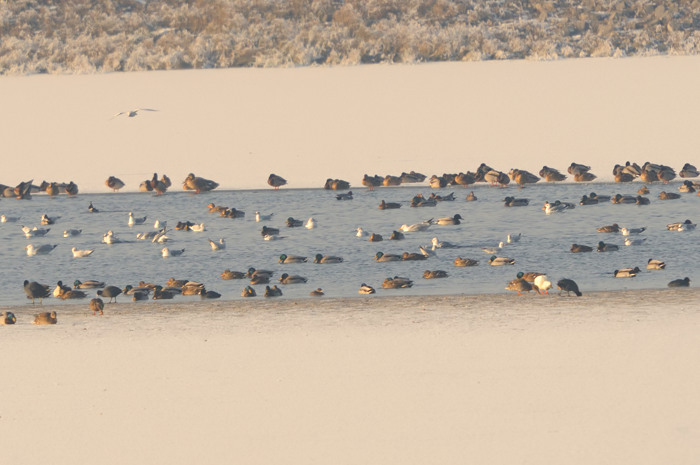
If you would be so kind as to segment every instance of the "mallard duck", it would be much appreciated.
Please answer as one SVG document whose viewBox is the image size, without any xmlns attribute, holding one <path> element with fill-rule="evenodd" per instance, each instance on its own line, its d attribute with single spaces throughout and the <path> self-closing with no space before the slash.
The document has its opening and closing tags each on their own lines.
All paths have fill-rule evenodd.
<svg viewBox="0 0 700 465">
<path fill-rule="evenodd" d="M 33 245 L 35 244 L 29 244 L 25 247 L 26 253 L 28 256 L 43 255 L 47 255 L 58 246 L 55 244 L 45 244 L 38 246 Z"/>
<path fill-rule="evenodd" d="M 152 300 L 168 300 L 173 299 L 176 293 L 169 289 L 167 290 L 158 284 L 153 291 Z"/>
<path fill-rule="evenodd" d="M 401 178 L 398 176 L 387 175 L 383 180 L 382 183 L 385 186 L 399 186 L 401 183 Z"/>
<path fill-rule="evenodd" d="M 270 186 L 277 190 L 282 186 L 287 184 L 287 180 L 273 173 L 269 175 L 267 182 Z"/>
<path fill-rule="evenodd" d="M 151 290 L 147 288 L 134 288 L 130 285 L 127 285 L 123 290 L 123 295 L 130 295 L 133 301 L 139 301 L 148 300 Z"/>
<path fill-rule="evenodd" d="M 253 275 L 250 281 L 250 285 L 254 285 L 267 284 L 270 282 L 270 278 L 266 275 Z"/>
<path fill-rule="evenodd" d="M 57 323 L 57 315 L 55 311 L 50 312 L 43 312 L 35 315 L 35 320 L 34 318 L 33 324 L 38 325 L 51 325 Z"/>
<path fill-rule="evenodd" d="M 380 262 L 400 261 L 402 260 L 402 256 L 401 255 L 391 254 L 385 254 L 381 251 L 376 253 L 375 257 L 375 261 Z"/>
<path fill-rule="evenodd" d="M 403 252 L 402 256 L 402 260 L 407 261 L 424 260 L 428 258 L 424 255 L 420 253 L 415 253 Z"/>
<path fill-rule="evenodd" d="M 658 175 L 656 170 L 650 169 L 644 169 L 640 174 L 640 179 L 645 183 L 651 183 L 659 181 Z"/>
<path fill-rule="evenodd" d="M 648 261 L 647 265 L 647 269 L 654 270 L 658 270 L 665 269 L 666 265 L 665 262 L 661 261 L 661 260 L 649 258 Z"/>
<path fill-rule="evenodd" d="M 201 299 L 217 299 L 221 297 L 221 294 L 215 291 L 208 290 L 204 287 L 203 286 L 200 290 L 199 288 L 198 294 L 199 294 Z"/>
<path fill-rule="evenodd" d="M 669 230 L 682 231 L 687 231 L 695 229 L 696 225 L 696 224 L 692 223 L 691 220 L 687 219 L 683 222 L 673 223 L 667 225 L 667 229 Z"/>
<path fill-rule="evenodd" d="M 618 246 L 614 244 L 607 244 L 602 241 L 601 240 L 598 244 L 597 249 L 598 252 L 604 252 L 615 251 L 619 250 L 619 246 Z"/>
<path fill-rule="evenodd" d="M 246 277 L 251 278 L 255 276 L 264 276 L 270 278 L 274 275 L 274 272 L 269 270 L 264 270 L 256 269 L 253 267 L 251 267 L 247 270 Z"/>
<path fill-rule="evenodd" d="M 11 325 L 16 323 L 16 317 L 13 312 L 7 311 L 3 311 L 0 315 L 0 325 Z"/>
<path fill-rule="evenodd" d="M 402 232 L 394 230 L 391 235 L 390 238 L 390 240 L 401 240 L 405 239 L 405 235 Z"/>
<path fill-rule="evenodd" d="M 46 214 L 45 213 L 41 215 L 40 224 L 43 225 L 53 225 L 60 217 L 58 216 L 54 217 L 50 217 Z"/>
<path fill-rule="evenodd" d="M 378 208 L 381 210 L 388 209 L 397 209 L 401 207 L 402 206 L 398 203 L 392 202 L 386 202 L 383 199 L 380 203 Z"/>
<path fill-rule="evenodd" d="M 539 176 L 547 182 L 560 182 L 566 180 L 567 176 L 560 173 L 557 169 L 548 167 L 546 165 L 538 172 Z"/>
<path fill-rule="evenodd" d="M 615 224 L 603 226 L 596 228 L 597 232 L 606 233 L 616 233 L 620 231 L 620 227 L 617 223 L 613 223 Z"/>
<path fill-rule="evenodd" d="M 212 250 L 215 251 L 224 250 L 226 247 L 226 243 L 224 238 L 220 238 L 218 241 L 214 241 L 210 239 L 208 239 L 208 241 Z"/>
<path fill-rule="evenodd" d="M 287 227 L 300 227 L 304 225 L 304 224 L 303 220 L 294 219 L 293 217 L 288 217 L 285 222 Z"/>
<path fill-rule="evenodd" d="M 434 197 L 426 199 L 420 193 L 413 197 L 410 203 L 410 207 L 434 207 L 437 205 L 437 201 Z"/>
<path fill-rule="evenodd" d="M 223 280 L 242 279 L 246 278 L 245 277 L 245 273 L 240 272 L 236 271 L 232 271 L 229 269 L 225 269 L 220 275 Z"/>
<path fill-rule="evenodd" d="M 327 255 L 325 256 L 321 254 L 316 254 L 314 259 L 314 263 L 326 264 L 329 263 L 341 263 L 343 262 L 343 258 L 338 256 L 331 256 Z"/>
<path fill-rule="evenodd" d="M 518 295 L 522 295 L 522 292 L 530 292 L 534 287 L 527 281 L 521 278 L 517 278 L 509 282 L 505 288 L 506 290 L 517 291 Z"/>
<path fill-rule="evenodd" d="M 94 280 L 85 280 L 87 281 L 74 280 L 73 287 L 77 289 L 86 289 L 101 288 L 105 286 L 105 282 Z"/>
<path fill-rule="evenodd" d="M 436 224 L 441 225 L 459 225 L 461 220 L 463 219 L 460 214 L 456 214 L 452 217 L 448 217 L 438 218 L 435 222 Z"/>
<path fill-rule="evenodd" d="M 57 284 L 52 293 L 54 297 L 60 297 L 60 295 L 64 292 L 71 290 L 71 287 L 64 285 L 60 279 L 57 283 Z"/>
<path fill-rule="evenodd" d="M 370 176 L 366 174 L 364 174 L 361 184 L 366 187 L 370 190 L 374 190 L 375 187 L 378 187 L 382 185 L 383 178 L 379 176 Z"/>
<path fill-rule="evenodd" d="M 336 195 L 336 199 L 339 200 L 353 200 L 353 195 L 352 191 L 348 191 L 347 193 L 341 193 Z"/>
<path fill-rule="evenodd" d="M 402 172 L 401 176 L 400 176 L 402 183 L 417 183 L 422 182 L 426 179 L 426 175 L 412 171 L 408 172 L 410 173 Z"/>
<path fill-rule="evenodd" d="M 444 278 L 448 277 L 448 273 L 446 271 L 440 270 L 425 270 L 423 274 L 423 278 L 428 279 L 433 279 Z"/>
<path fill-rule="evenodd" d="M 584 206 L 587 205 L 594 205 L 599 203 L 599 201 L 600 200 L 591 198 L 584 194 L 581 199 L 579 203 L 579 204 Z"/>
<path fill-rule="evenodd" d="M 312 296 L 317 297 L 324 296 L 325 294 L 322 288 L 318 288 L 312 291 L 311 291 L 309 295 Z"/>
<path fill-rule="evenodd" d="M 371 242 L 378 242 L 383 241 L 383 236 L 380 234 L 376 233 L 372 233 L 369 237 L 368 241 L 369 240 Z"/>
<path fill-rule="evenodd" d="M 640 195 L 636 197 L 636 202 L 635 200 L 636 205 L 649 205 L 650 203 L 650 199 L 643 197 Z"/>
<path fill-rule="evenodd" d="M 641 272 L 641 270 L 637 267 L 633 267 L 635 268 L 627 268 L 616 270 L 615 269 L 613 273 L 614 277 L 619 278 L 627 278 L 636 277 L 639 272 Z"/>
<path fill-rule="evenodd" d="M 540 294 L 543 292 L 548 295 L 548 290 L 553 288 L 551 281 L 549 281 L 546 275 L 542 274 L 534 278 L 533 284 L 534 289 Z"/>
<path fill-rule="evenodd" d="M 676 178 L 676 176 L 675 169 L 674 171 L 671 167 L 665 166 L 659 171 L 658 171 L 657 175 L 660 181 L 661 181 L 665 184 L 667 184 L 672 180 Z"/>
<path fill-rule="evenodd" d="M 299 275 L 290 275 L 286 273 L 284 273 L 280 276 L 279 281 L 283 284 L 299 284 L 306 283 L 308 279 Z"/>
<path fill-rule="evenodd" d="M 642 187 L 638 189 L 637 194 L 640 195 L 648 195 L 650 192 L 649 188 L 646 186 L 642 186 Z"/>
<path fill-rule="evenodd" d="M 280 230 L 276 228 L 272 228 L 265 226 L 261 229 L 261 233 L 262 237 L 279 235 L 280 234 Z"/>
<path fill-rule="evenodd" d="M 521 186 L 527 184 L 536 183 L 541 179 L 533 174 L 525 170 L 515 169 L 511 169 L 508 174 L 511 180 L 517 184 Z"/>
<path fill-rule="evenodd" d="M 677 199 L 681 198 L 681 195 L 676 193 L 661 191 L 658 196 L 660 200 L 670 200 Z"/>
<path fill-rule="evenodd" d="M 525 206 L 529 205 L 529 199 L 521 198 L 516 198 L 512 196 L 508 196 L 504 198 L 504 205 L 507 207 L 516 207 Z"/>
<path fill-rule="evenodd" d="M 668 283 L 668 287 L 689 287 L 690 281 L 691 280 L 687 277 L 686 277 L 682 279 L 677 279 L 672 281 Z"/>
<path fill-rule="evenodd" d="M 692 193 L 696 192 L 696 190 L 692 182 L 685 180 L 679 187 L 679 191 L 683 193 Z"/>
<path fill-rule="evenodd" d="M 593 248 L 589 246 L 577 244 L 573 243 L 570 250 L 573 253 L 577 253 L 592 252 Z"/>
<path fill-rule="evenodd" d="M 373 294 L 376 292 L 374 288 L 373 287 L 366 284 L 367 283 L 362 283 L 360 288 L 358 291 L 359 294 L 366 295 Z"/>
<path fill-rule="evenodd" d="M 500 171 L 495 170 L 491 170 L 483 174 L 483 180 L 488 183 L 492 185 L 499 185 L 503 187 L 509 184 L 510 180 L 508 175 Z"/>
<path fill-rule="evenodd" d="M 346 181 L 339 179 L 334 179 L 328 178 L 324 185 L 324 189 L 331 190 L 350 190 L 350 183 Z"/>
<path fill-rule="evenodd" d="M 264 297 L 276 297 L 281 296 L 283 295 L 281 289 L 279 289 L 276 285 L 272 286 L 274 287 L 266 286 L 264 294 Z"/>
<path fill-rule="evenodd" d="M 464 267 L 477 266 L 479 262 L 476 260 L 468 258 L 457 257 L 454 261 L 454 265 L 458 267 Z"/>
<path fill-rule="evenodd" d="M 302 263 L 307 262 L 308 258 L 304 256 L 289 255 L 283 254 L 279 257 L 278 263 L 282 263 L 286 264 L 293 263 Z"/>
<path fill-rule="evenodd" d="M 211 180 L 199 177 L 196 177 L 193 173 L 189 173 L 187 177 L 183 183 L 183 190 L 193 190 L 198 193 L 209 191 L 216 189 L 219 185 L 219 184 Z"/>
<path fill-rule="evenodd" d="M 557 284 L 558 289 L 560 289 L 560 294 L 565 291 L 568 297 L 572 291 L 576 296 L 582 296 L 582 295 L 576 282 L 567 278 L 565 278 L 558 281 Z"/>
<path fill-rule="evenodd" d="M 489 261 L 490 265 L 495 266 L 512 265 L 515 263 L 515 259 L 510 258 L 506 257 L 499 257 L 495 255 L 494 255 L 490 257 Z"/>
<path fill-rule="evenodd" d="M 121 180 L 120 179 L 113 176 L 109 176 L 105 182 L 106 186 L 116 192 L 125 186 L 125 183 Z"/>
<path fill-rule="evenodd" d="M 432 175 L 430 179 L 429 180 L 429 184 L 431 188 L 436 189 L 443 188 L 447 186 L 448 182 L 444 177 L 440 177 L 436 175 Z"/>
<path fill-rule="evenodd" d="M 470 192 L 466 197 L 466 201 L 477 201 L 477 196 L 473 193 L 475 192 L 471 191 Z"/>
<path fill-rule="evenodd" d="M 625 183 L 632 182 L 635 178 L 635 176 L 629 173 L 624 172 L 620 172 L 614 176 L 614 181 L 618 183 Z"/>
<path fill-rule="evenodd" d="M 536 272 L 518 272 L 516 278 L 521 278 L 527 281 L 528 282 L 534 282 L 537 277 L 543 275 L 544 275 L 544 273 Z"/>
<path fill-rule="evenodd" d="M 115 303 L 116 303 L 117 296 L 122 293 L 122 289 L 121 289 L 116 286 L 109 285 L 101 289 L 96 292 L 98 296 L 103 297 L 109 298 L 108 303 L 112 303 L 113 298 Z"/>
<path fill-rule="evenodd" d="M 250 286 L 246 286 L 243 290 L 241 294 L 242 297 L 254 297 L 257 295 L 255 290 Z"/>
<path fill-rule="evenodd" d="M 636 198 L 635 196 L 627 195 L 622 195 L 618 193 L 619 194 L 615 194 L 611 199 L 612 204 L 631 204 L 636 203 Z"/>
<path fill-rule="evenodd" d="M 596 174 L 591 173 L 587 172 L 586 173 L 576 174 L 574 176 L 574 181 L 577 182 L 591 182 L 597 178 Z"/>
<path fill-rule="evenodd" d="M 382 288 L 389 289 L 404 288 L 408 288 L 412 287 L 413 283 L 410 279 L 402 277 L 395 276 L 394 278 L 389 277 L 384 280 L 382 284 Z"/>
<path fill-rule="evenodd" d="M 679 173 L 679 176 L 683 178 L 692 178 L 696 177 L 700 174 L 695 166 L 691 164 L 687 163 L 683 165 L 683 167 Z"/>
<path fill-rule="evenodd" d="M 71 289 L 69 286 L 65 288 L 61 288 L 60 294 L 57 296 L 63 300 L 86 298 L 87 294 L 83 291 L 75 289 Z"/>
<path fill-rule="evenodd" d="M 574 175 L 587 173 L 591 168 L 592 167 L 584 165 L 573 162 L 570 165 L 567 170 L 569 174 Z"/>
</svg>

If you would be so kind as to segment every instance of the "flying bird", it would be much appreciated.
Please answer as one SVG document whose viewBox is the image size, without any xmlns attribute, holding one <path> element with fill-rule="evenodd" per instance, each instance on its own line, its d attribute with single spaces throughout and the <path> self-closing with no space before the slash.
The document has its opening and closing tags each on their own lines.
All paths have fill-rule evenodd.
<svg viewBox="0 0 700 465">
<path fill-rule="evenodd" d="M 123 111 L 116 114 L 111 118 L 113 118 L 117 117 L 121 115 L 126 115 L 131 118 L 137 116 L 139 111 L 158 111 L 157 109 L 143 108 L 139 108 L 128 111 Z"/>
</svg>

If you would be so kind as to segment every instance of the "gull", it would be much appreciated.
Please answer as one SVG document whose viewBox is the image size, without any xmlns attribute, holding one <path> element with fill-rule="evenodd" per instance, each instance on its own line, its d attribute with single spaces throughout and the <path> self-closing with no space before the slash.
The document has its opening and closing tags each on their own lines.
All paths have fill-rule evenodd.
<svg viewBox="0 0 700 465">
<path fill-rule="evenodd" d="M 424 231 L 428 229 L 432 224 L 432 218 L 430 220 L 415 224 L 409 225 L 405 224 L 400 227 L 401 232 L 411 232 Z"/>
<path fill-rule="evenodd" d="M 94 249 L 78 249 L 75 247 L 72 248 L 73 257 L 76 258 L 82 258 L 90 256 L 94 251 Z"/>
<path fill-rule="evenodd" d="M 312 229 L 316 227 L 316 222 L 314 218 L 312 217 L 310 217 L 306 223 L 305 226 L 306 229 Z"/>
<path fill-rule="evenodd" d="M 512 233 L 507 235 L 507 243 L 512 243 L 517 242 L 519 241 L 521 237 L 521 233 L 517 233 L 517 234 Z"/>
<path fill-rule="evenodd" d="M 490 254 L 494 254 L 499 252 L 504 246 L 504 244 L 503 242 L 499 242 L 498 246 L 495 248 L 490 248 L 488 247 L 482 248 L 483 251 Z"/>
<path fill-rule="evenodd" d="M 437 257 L 437 255 L 434 249 L 432 249 L 432 250 L 422 246 L 419 246 L 419 249 L 422 254 L 426 257 Z"/>
<path fill-rule="evenodd" d="M 63 237 L 72 237 L 77 236 L 81 234 L 82 230 L 76 229 L 71 229 L 67 230 L 64 230 Z"/>
<path fill-rule="evenodd" d="M 221 250 L 225 249 L 226 246 L 224 238 L 220 238 L 218 242 L 216 242 L 210 239 L 209 240 L 212 250 L 216 251 L 217 250 Z"/>
<path fill-rule="evenodd" d="M 103 236 L 102 242 L 106 243 L 107 244 L 112 244 L 119 243 L 122 241 L 112 232 L 114 231 L 110 230 L 105 234 Z"/>
<path fill-rule="evenodd" d="M 634 235 L 640 234 L 646 230 L 646 227 L 636 228 L 628 228 L 622 227 L 624 228 L 620 228 L 620 230 L 621 234 L 625 236 Z"/>
<path fill-rule="evenodd" d="M 25 248 L 28 256 L 45 255 L 51 252 L 57 245 L 45 244 L 37 247 L 32 244 L 28 244 Z"/>
<path fill-rule="evenodd" d="M 112 119 L 121 115 L 126 115 L 131 118 L 137 116 L 139 111 L 158 111 L 157 109 L 143 108 L 137 108 L 132 110 L 126 111 L 122 111 L 112 116 Z"/>
<path fill-rule="evenodd" d="M 34 237 L 42 237 L 46 235 L 50 230 L 50 228 L 41 228 L 41 229 L 36 227 L 30 228 L 26 226 L 22 226 L 21 228 L 27 238 Z"/>
<path fill-rule="evenodd" d="M 185 249 L 174 250 L 170 250 L 168 247 L 164 247 L 161 252 L 162 252 L 163 259 L 171 256 L 176 257 L 182 255 L 185 251 Z"/>
<path fill-rule="evenodd" d="M 147 216 L 142 217 L 140 218 L 136 218 L 133 216 L 133 212 L 130 211 L 129 213 L 128 226 L 132 227 L 132 226 L 136 225 L 140 225 L 144 223 L 146 221 L 147 217 Z"/>
<path fill-rule="evenodd" d="M 154 224 L 154 229 L 164 229 L 167 225 L 167 221 L 164 221 L 156 220 Z"/>
<path fill-rule="evenodd" d="M 1 215 L 0 216 L 0 221 L 1 223 L 12 222 L 16 222 L 21 218 L 19 217 L 11 217 L 3 214 Z"/>
<path fill-rule="evenodd" d="M 269 214 L 265 215 L 259 213 L 261 212 L 257 211 L 255 213 L 256 222 L 266 221 L 270 221 L 271 220 L 274 213 Z"/>
<path fill-rule="evenodd" d="M 627 246 L 631 246 L 642 245 L 646 239 L 647 238 L 636 239 L 632 239 L 628 237 L 629 238 L 625 238 L 624 243 Z"/>
<path fill-rule="evenodd" d="M 368 233 L 364 231 L 362 227 L 358 227 L 356 230 L 356 237 L 364 237 L 368 235 Z"/>
<path fill-rule="evenodd" d="M 167 230 L 163 229 L 161 231 L 157 232 L 157 234 L 153 237 L 152 242 L 155 243 L 165 243 L 171 239 L 166 235 L 166 231 Z"/>
<path fill-rule="evenodd" d="M 432 240 L 432 250 L 434 250 L 438 248 L 458 248 L 461 246 L 445 241 L 439 241 L 437 237 L 433 237 Z"/>
<path fill-rule="evenodd" d="M 264 235 L 263 238 L 266 241 L 270 241 L 282 239 L 286 236 L 272 235 Z"/>
<path fill-rule="evenodd" d="M 200 224 L 191 225 L 190 230 L 196 232 L 201 232 L 205 231 L 205 227 L 204 223 L 202 223 Z"/>
</svg>

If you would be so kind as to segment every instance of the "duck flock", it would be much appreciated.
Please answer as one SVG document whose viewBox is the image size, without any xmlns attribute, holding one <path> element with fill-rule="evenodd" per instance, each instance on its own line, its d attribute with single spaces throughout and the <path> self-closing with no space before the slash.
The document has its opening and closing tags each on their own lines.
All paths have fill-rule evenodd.
<svg viewBox="0 0 700 465">
<path fill-rule="evenodd" d="M 163 260 L 194 262 L 210 276 L 220 260 L 201 254 L 202 246 L 217 254 L 230 252 L 233 265 L 215 272 L 221 281 L 242 281 L 240 297 L 281 297 L 297 285 L 305 285 L 308 296 L 341 295 L 328 287 L 329 277 L 343 274 L 335 271 L 322 272 L 316 281 L 325 283 L 324 287 L 314 285 L 314 279 L 303 274 L 303 264 L 329 265 L 328 271 L 355 262 L 355 271 L 376 263 L 423 263 L 389 270 L 381 281 L 370 282 L 361 276 L 342 276 L 344 289 L 356 280 L 356 292 L 363 295 L 376 294 L 378 289 L 405 289 L 413 287 L 416 279 L 439 280 L 453 276 L 456 272 L 436 267 L 448 264 L 461 269 L 479 266 L 519 266 L 518 244 L 538 240 L 518 231 L 551 216 L 571 215 L 590 206 L 625 204 L 641 206 L 686 198 L 700 189 L 697 169 L 688 163 L 679 171 L 680 185 L 674 168 L 658 164 L 627 163 L 614 166 L 615 184 L 626 185 L 638 180 L 644 185 L 632 192 L 596 194 L 589 185 L 578 199 L 532 199 L 538 187 L 521 189 L 538 182 L 547 186 L 567 180 L 569 176 L 545 165 L 538 175 L 515 168 L 506 173 L 482 164 L 473 172 L 427 176 L 413 171 L 396 176 L 364 175 L 361 190 L 353 194 L 349 181 L 329 178 L 322 188 L 333 191 L 332 204 L 312 205 L 297 192 L 287 190 L 268 207 L 248 201 L 247 205 L 225 206 L 212 197 L 219 183 L 189 174 L 181 185 L 193 194 L 208 193 L 191 199 L 208 218 L 206 222 L 181 218 L 153 218 L 165 210 L 154 204 L 154 212 L 142 215 L 112 207 L 106 211 L 92 201 L 87 205 L 76 200 L 65 206 L 74 212 L 79 208 L 88 222 L 98 213 L 124 219 L 132 237 L 111 228 L 102 233 L 100 243 L 77 247 L 85 229 L 74 223 L 61 228 L 62 217 L 45 211 L 34 226 L 21 212 L 24 207 L 13 207 L 16 216 L 2 213 L 0 222 L 16 225 L 29 242 L 25 247 L 26 255 L 38 260 L 58 253 L 57 247 L 71 251 L 70 258 L 85 264 L 94 258 L 96 250 L 121 244 L 149 243 Z M 139 279 L 117 285 L 109 282 L 109 272 L 99 277 L 65 276 L 61 267 L 52 266 L 56 284 L 24 279 L 23 288 L 28 300 L 41 304 L 46 297 L 64 300 L 85 299 L 94 314 L 102 314 L 104 306 L 120 298 L 135 301 L 179 298 L 189 295 L 211 300 L 223 296 L 209 287 L 222 287 L 223 282 L 207 283 L 193 275 L 183 279 L 172 277 L 160 283 Z M 565 253 L 614 252 L 628 246 L 642 248 L 648 245 L 648 227 L 615 223 L 595 225 L 596 243 L 572 243 Z M 551 280 L 545 262 L 540 270 L 519 271 L 503 281 L 501 289 L 520 293 L 546 294 L 555 287 L 567 295 L 581 296 L 586 277 L 571 275 Z M 39 186 L 28 180 L 13 187 L 0 185 L 2 197 L 26 200 L 35 195 L 78 197 L 78 186 L 74 183 L 42 182 Z M 511 230 L 502 232 L 499 224 L 483 224 L 490 216 L 469 211 L 469 206 L 483 202 L 474 190 L 448 191 L 444 190 L 475 187 L 482 182 L 488 194 L 490 210 L 526 207 L 528 214 L 507 225 Z M 228 219 L 237 219 L 250 226 L 254 219 L 258 240 L 241 241 L 236 234 L 197 239 L 197 250 L 190 251 L 195 240 L 185 234 L 206 234 Z M 641 263 L 606 271 L 614 278 L 634 278 L 642 273 L 667 269 L 664 256 L 652 256 Z M 172 185 L 168 176 L 155 174 L 140 185 L 139 190 L 161 198 Z M 364 221 L 369 217 L 348 206 L 359 197 L 363 201 L 376 201 L 373 207 L 385 217 L 383 221 Z M 588 166 L 572 162 L 567 171 L 576 185 L 597 179 Z M 367 246 L 353 246 L 346 256 L 330 251 L 307 254 L 310 247 L 321 251 L 341 241 L 366 241 Z M 668 218 L 666 230 L 674 233 L 694 231 L 696 224 L 688 218 Z M 345 229 L 346 237 L 338 238 L 338 228 L 333 228 L 332 236 L 324 236 L 325 225 L 342 216 L 344 224 L 355 221 L 352 230 Z M 404 192 L 407 184 L 413 189 L 426 180 L 433 193 L 414 192 L 409 198 L 383 199 Z M 478 218 L 482 231 L 493 231 L 492 245 L 468 230 Z M 37 242 L 55 236 L 56 224 L 65 239 L 73 242 L 69 248 L 61 244 Z M 411 243 L 417 247 L 394 253 L 379 249 L 382 241 L 392 241 L 392 248 Z M 284 178 L 272 173 L 266 182 L 276 190 L 288 185 Z M 111 175 L 104 184 L 116 193 L 125 183 Z M 689 287 L 690 278 L 681 276 L 666 283 L 670 287 Z M 442 240 L 436 235 L 452 228 L 460 232 L 453 241 Z M 442 211 L 447 207 L 461 212 L 446 215 L 417 213 L 432 208 Z M 285 212 L 300 212 L 319 210 L 323 219 L 305 215 L 295 218 Z M 36 324 L 55 324 L 56 314 L 41 314 Z M 220 192 L 220 199 L 236 199 L 236 191 Z M 17 317 L 8 311 L 2 320 L 6 324 L 13 324 Z M 267 243 L 290 244 L 303 252 L 281 246 L 260 246 Z M 643 207 L 633 216 L 643 223 L 645 214 Z M 301 230 L 315 231 L 314 237 L 302 238 Z M 193 214 L 184 208 L 174 208 L 178 215 Z M 66 270 L 90 269 L 70 263 Z M 411 270 L 411 275 L 394 274 L 397 269 Z M 189 268 L 168 265 L 169 272 Z M 236 260 L 236 255 L 246 256 L 246 264 Z M 652 199 L 650 188 L 661 191 Z M 620 245 L 606 238 L 622 238 Z M 421 221 L 399 221 L 423 216 Z M 225 227 L 221 231 L 235 231 L 235 227 Z M 374 247 L 372 253 L 365 253 L 366 247 Z M 138 227 L 149 229 L 132 234 Z M 396 190 L 382 188 L 404 186 Z M 250 211 L 254 203 L 259 210 Z"/>
</svg>

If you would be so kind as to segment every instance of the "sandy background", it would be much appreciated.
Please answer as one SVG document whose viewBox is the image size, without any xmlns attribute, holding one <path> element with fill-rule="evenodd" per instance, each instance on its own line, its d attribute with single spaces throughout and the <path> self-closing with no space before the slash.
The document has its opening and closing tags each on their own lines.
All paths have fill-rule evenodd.
<svg viewBox="0 0 700 465">
<path fill-rule="evenodd" d="M 0 328 L 3 349 L 0 424 L 3 462 L 28 464 L 123 463 L 176 464 L 202 463 L 371 464 L 480 463 L 695 464 L 700 453 L 700 399 L 697 395 L 700 316 L 696 309 L 700 292 L 694 289 L 587 294 L 580 298 L 501 295 L 436 297 L 328 299 L 278 303 L 261 300 L 204 304 L 118 304 L 108 306 L 104 317 L 89 316 L 86 305 L 57 307 L 60 324 L 50 327 L 31 326 L 32 305 L 16 308 L 18 325 Z"/>
<path fill-rule="evenodd" d="M 22 179 L 76 181 L 83 192 L 105 192 L 104 181 L 109 175 L 118 175 L 132 191 L 155 171 L 167 174 L 179 184 L 189 172 L 216 180 L 225 188 L 264 188 L 270 171 L 286 177 L 291 187 L 321 187 L 327 177 L 343 178 L 358 186 L 364 173 L 395 174 L 414 169 L 428 175 L 474 170 L 482 161 L 504 171 L 515 167 L 536 172 L 545 164 L 565 170 L 572 161 L 589 164 L 601 180 L 611 180 L 614 163 L 656 161 L 680 168 L 686 162 L 700 164 L 697 148 L 700 144 L 697 118 L 700 105 L 700 56 L 643 58 L 451 63 L 417 65 L 204 70 L 65 76 L 44 75 L 0 78 L 0 135 L 5 163 L 0 183 L 15 185 Z M 133 118 L 112 115 L 138 107 L 159 109 Z"/>
</svg>

